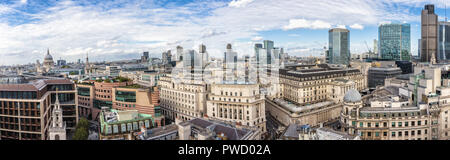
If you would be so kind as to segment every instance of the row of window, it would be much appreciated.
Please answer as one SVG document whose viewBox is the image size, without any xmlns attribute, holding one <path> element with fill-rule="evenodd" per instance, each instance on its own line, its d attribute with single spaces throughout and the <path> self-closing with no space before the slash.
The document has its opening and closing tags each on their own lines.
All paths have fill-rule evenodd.
<svg viewBox="0 0 450 160">
<path fill-rule="evenodd" d="M 393 122 L 391 123 L 391 127 L 403 127 L 416 126 L 417 123 L 417 126 L 421 126 L 422 125 L 422 121 L 419 120 L 420 121 L 415 121 L 397 122 Z M 383 127 L 388 127 L 388 126 L 387 122 L 383 122 L 381 127 L 379 122 L 372 123 L 370 122 L 359 122 L 359 127 L 369 127 L 367 128 L 376 127 L 374 128 Z M 356 126 L 357 121 L 352 121 L 352 126 Z M 424 126 L 425 125 L 428 125 L 428 121 L 426 120 L 423 121 Z"/>
<path fill-rule="evenodd" d="M 231 98 L 226 99 L 228 98 L 224 98 L 223 97 L 223 101 L 227 101 L 228 99 L 228 102 L 237 102 L 241 102 L 241 99 L 239 99 L 233 98 L 233 101 L 232 100 Z M 249 103 L 249 99 L 246 99 L 246 103 Z M 222 101 L 222 98 L 220 97 L 219 96 L 219 101 Z M 212 100 L 215 100 L 215 97 L 211 97 Z"/>
</svg>

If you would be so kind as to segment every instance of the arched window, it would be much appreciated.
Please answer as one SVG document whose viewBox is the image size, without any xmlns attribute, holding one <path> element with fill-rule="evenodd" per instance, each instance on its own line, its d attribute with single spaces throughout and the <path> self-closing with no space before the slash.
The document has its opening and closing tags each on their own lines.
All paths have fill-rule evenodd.
<svg viewBox="0 0 450 160">
<path fill-rule="evenodd" d="M 55 135 L 55 140 L 60 140 L 60 139 L 59 135 Z"/>
</svg>

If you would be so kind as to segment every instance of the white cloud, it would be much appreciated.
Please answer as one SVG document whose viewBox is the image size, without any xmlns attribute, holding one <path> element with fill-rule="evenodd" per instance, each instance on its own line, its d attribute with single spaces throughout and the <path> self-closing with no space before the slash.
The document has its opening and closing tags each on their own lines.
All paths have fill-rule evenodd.
<svg viewBox="0 0 450 160">
<path fill-rule="evenodd" d="M 22 4 L 26 4 L 27 2 L 27 0 L 20 0 L 21 5 Z"/>
<path fill-rule="evenodd" d="M 0 4 L 0 15 L 4 14 L 11 11 L 12 9 L 9 7 L 5 5 Z"/>
<path fill-rule="evenodd" d="M 291 19 L 288 25 L 283 27 L 284 30 L 301 29 L 327 29 L 331 28 L 331 24 L 323 21 L 318 20 L 312 21 L 307 20 L 303 19 Z"/>
<path fill-rule="evenodd" d="M 354 23 L 356 24 L 351 25 L 350 28 L 355 29 L 363 30 L 364 28 L 364 26 L 360 24 Z"/>
<path fill-rule="evenodd" d="M 420 22 L 420 15 L 408 6 L 402 6 L 397 4 L 405 4 L 422 7 L 424 2 L 419 0 L 284 0 L 280 1 L 268 0 L 234 0 L 230 3 L 221 1 L 210 0 L 206 1 L 196 1 L 180 6 L 170 5 L 158 8 L 157 1 L 151 0 L 136 0 L 136 2 L 128 2 L 123 5 L 115 5 L 114 1 L 101 1 L 98 6 L 86 5 L 80 5 L 69 0 L 64 0 L 37 13 L 27 13 L 34 21 L 29 23 L 12 25 L 7 22 L 11 18 L 2 16 L 17 11 L 13 8 L 20 5 L 0 5 L 0 56 L 23 55 L 28 59 L 13 59 L 6 61 L 0 60 L 2 64 L 26 63 L 41 59 L 45 53 L 46 48 L 50 48 L 55 57 L 65 57 L 70 61 L 74 61 L 85 56 L 87 49 L 94 62 L 96 57 L 110 59 L 121 55 L 134 54 L 138 57 L 143 50 L 158 54 L 168 49 L 174 49 L 176 45 L 181 45 L 185 48 L 191 48 L 199 43 L 204 43 L 211 52 L 217 51 L 216 56 L 220 56 L 227 43 L 241 43 L 232 48 L 239 51 L 239 55 L 253 54 L 252 45 L 242 41 L 242 39 L 250 40 L 259 36 L 265 36 L 261 32 L 280 29 L 289 30 L 302 28 L 306 29 L 327 29 L 340 23 L 354 29 L 357 23 L 364 27 L 377 25 L 383 21 L 402 22 L 400 21 Z M 28 1 L 28 6 L 36 2 Z M 110 6 L 122 6 L 119 8 L 111 8 Z M 19 3 L 21 1 L 17 0 L 13 2 Z"/>
<path fill-rule="evenodd" d="M 290 34 L 287 36 L 294 37 L 300 37 L 300 35 L 298 34 Z"/>
<path fill-rule="evenodd" d="M 378 25 L 391 24 L 393 22 L 389 21 L 382 21 L 378 23 Z"/>
<path fill-rule="evenodd" d="M 250 40 L 255 41 L 262 41 L 263 39 L 263 37 L 259 36 L 255 36 L 257 37 L 254 37 Z"/>
<path fill-rule="evenodd" d="M 337 25 L 335 28 L 347 29 L 348 28 L 344 25 Z"/>
<path fill-rule="evenodd" d="M 230 2 L 229 5 L 231 7 L 235 7 L 240 8 L 238 7 L 243 7 L 253 2 L 255 0 L 234 0 Z"/>
</svg>

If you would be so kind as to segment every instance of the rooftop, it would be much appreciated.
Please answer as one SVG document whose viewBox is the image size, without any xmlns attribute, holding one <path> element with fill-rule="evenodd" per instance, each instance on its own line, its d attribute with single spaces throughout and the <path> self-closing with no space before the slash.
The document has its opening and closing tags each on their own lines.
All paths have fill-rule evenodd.
<svg viewBox="0 0 450 160">
<path fill-rule="evenodd" d="M 103 122 L 112 124 L 113 123 L 119 123 L 123 122 L 139 120 L 147 118 L 151 118 L 151 115 L 143 114 L 140 113 L 136 110 L 118 111 L 120 110 L 111 109 L 110 111 L 106 111 L 102 112 L 103 114 L 102 120 Z"/>
<path fill-rule="evenodd" d="M 41 90 L 47 86 L 47 85 L 66 84 L 73 84 L 70 80 L 66 79 L 40 79 L 42 80 L 37 80 L 26 83 L 20 84 L 0 84 L 0 91 L 37 91 Z"/>
<path fill-rule="evenodd" d="M 354 68 L 334 67 L 330 66 L 327 64 L 320 64 L 316 65 L 298 65 L 288 66 L 284 69 L 280 69 L 279 72 L 280 75 L 288 76 L 292 77 L 301 78 L 308 78 L 313 77 L 330 75 L 341 74 L 346 75 L 352 73 L 360 73 L 360 70 Z"/>
<path fill-rule="evenodd" d="M 291 102 L 285 100 L 279 99 L 275 99 L 274 101 L 279 105 L 283 107 L 291 112 L 295 113 L 299 113 L 305 111 L 307 111 L 319 108 L 328 106 L 334 104 L 336 104 L 332 101 L 327 101 L 313 104 L 304 106 L 299 106 Z"/>
<path fill-rule="evenodd" d="M 360 92 L 354 89 L 350 89 L 349 92 L 348 90 L 344 97 L 344 102 L 351 102 L 355 103 L 356 102 L 360 102 L 362 98 L 360 93 L 358 93 Z"/>
</svg>

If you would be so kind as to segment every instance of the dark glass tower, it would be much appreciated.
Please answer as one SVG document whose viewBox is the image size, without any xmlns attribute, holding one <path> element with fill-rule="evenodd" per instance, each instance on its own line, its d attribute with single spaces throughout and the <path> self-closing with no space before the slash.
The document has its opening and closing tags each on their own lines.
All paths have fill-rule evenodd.
<svg viewBox="0 0 450 160">
<path fill-rule="evenodd" d="M 437 55 L 438 43 L 438 17 L 435 13 L 435 9 L 434 5 L 430 4 L 429 4 L 425 6 L 424 10 L 422 10 L 421 19 L 421 50 L 420 54 L 421 58 L 421 62 L 429 62 L 432 58 L 432 56 L 436 56 Z"/>
<path fill-rule="evenodd" d="M 329 30 L 329 51 L 327 59 L 328 59 L 328 63 L 333 64 L 338 64 L 349 65 L 350 59 L 350 31 L 346 29 L 334 28 L 336 29 L 333 29 Z"/>
</svg>

